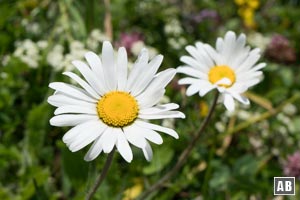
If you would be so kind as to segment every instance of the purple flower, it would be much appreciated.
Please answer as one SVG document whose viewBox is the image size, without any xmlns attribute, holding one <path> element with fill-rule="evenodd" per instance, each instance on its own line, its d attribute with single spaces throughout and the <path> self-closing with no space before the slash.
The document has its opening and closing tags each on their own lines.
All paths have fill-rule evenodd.
<svg viewBox="0 0 300 200">
<path fill-rule="evenodd" d="M 144 41 L 144 37 L 141 33 L 135 32 L 131 32 L 133 33 L 121 33 L 120 38 L 121 39 L 117 42 L 117 46 L 122 46 L 126 48 L 127 52 L 131 52 L 131 49 L 134 43 L 141 40 Z"/>
<path fill-rule="evenodd" d="M 287 176 L 292 176 L 299 180 L 300 180 L 300 151 L 298 151 L 293 154 L 288 156 L 287 160 L 285 162 L 283 167 L 284 171 L 284 174 Z"/>
<path fill-rule="evenodd" d="M 210 19 L 216 21 L 220 20 L 219 19 L 219 16 L 217 12 L 215 10 L 205 9 L 200 12 L 191 16 L 191 20 L 196 23 L 200 23 L 204 21 L 204 20 L 208 20 Z"/>
<path fill-rule="evenodd" d="M 275 34 L 272 38 L 270 43 L 267 47 L 266 52 L 266 56 L 270 59 L 278 62 L 285 63 L 291 63 L 296 61 L 296 54 L 295 50 L 290 44 L 289 40 L 285 37 L 284 36 L 279 34 Z"/>
</svg>

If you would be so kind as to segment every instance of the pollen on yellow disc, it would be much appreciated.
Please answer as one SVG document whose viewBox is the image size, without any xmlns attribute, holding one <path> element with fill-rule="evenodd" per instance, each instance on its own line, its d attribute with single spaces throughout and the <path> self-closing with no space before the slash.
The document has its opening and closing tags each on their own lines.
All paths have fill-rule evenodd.
<svg viewBox="0 0 300 200">
<path fill-rule="evenodd" d="M 128 93 L 127 92 L 119 91 L 114 91 L 107 93 L 98 101 L 97 105 L 97 109 L 99 117 L 106 124 L 113 127 L 122 127 L 126 126 L 130 124 L 137 118 L 139 109 L 138 104 L 135 98 Z"/>
<path fill-rule="evenodd" d="M 208 75 L 209 79 L 210 82 L 214 84 L 215 83 L 224 78 L 228 78 L 231 82 L 232 83 L 228 85 L 226 84 L 219 84 L 219 86 L 227 87 L 227 88 L 231 86 L 235 81 L 236 79 L 235 72 L 229 67 L 225 65 L 218 65 L 220 66 L 215 66 L 211 68 Z"/>
</svg>

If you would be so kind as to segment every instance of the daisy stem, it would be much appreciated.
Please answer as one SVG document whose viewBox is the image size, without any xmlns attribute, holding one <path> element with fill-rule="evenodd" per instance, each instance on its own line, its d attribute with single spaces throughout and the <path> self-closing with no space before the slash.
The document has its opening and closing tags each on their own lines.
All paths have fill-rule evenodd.
<svg viewBox="0 0 300 200">
<path fill-rule="evenodd" d="M 94 195 L 105 178 L 111 165 L 113 158 L 115 150 L 115 148 L 113 148 L 113 149 L 109 154 L 105 163 L 102 171 L 98 178 L 96 180 L 94 184 L 87 194 L 85 200 L 91 200 Z"/>
<path fill-rule="evenodd" d="M 214 99 L 212 104 L 210 107 L 209 112 L 196 133 L 188 145 L 181 154 L 177 162 L 172 169 L 159 180 L 153 185 L 140 195 L 138 199 L 143 200 L 153 192 L 161 188 L 165 182 L 169 180 L 177 171 L 179 171 L 186 161 L 188 157 L 191 153 L 193 148 L 194 148 L 202 133 L 204 131 L 208 124 L 211 118 L 216 106 L 219 95 L 219 91 L 216 91 Z"/>
</svg>

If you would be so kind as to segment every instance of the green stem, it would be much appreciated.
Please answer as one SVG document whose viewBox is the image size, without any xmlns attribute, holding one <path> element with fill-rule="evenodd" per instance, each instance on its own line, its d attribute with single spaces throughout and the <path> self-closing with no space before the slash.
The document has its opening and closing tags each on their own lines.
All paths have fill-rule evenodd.
<svg viewBox="0 0 300 200">
<path fill-rule="evenodd" d="M 212 168 L 211 166 L 211 162 L 215 153 L 215 146 L 214 146 L 210 149 L 208 163 L 204 177 L 204 180 L 202 188 L 202 193 L 205 200 L 207 195 L 208 182 L 211 175 Z"/>
<path fill-rule="evenodd" d="M 87 200 L 91 200 L 94 195 L 105 178 L 111 165 L 113 158 L 115 150 L 115 147 L 109 154 L 106 161 L 103 169 L 100 175 L 96 180 L 94 184 L 90 190 L 87 194 L 86 198 L 84 199 Z"/>
<path fill-rule="evenodd" d="M 265 112 L 260 115 L 256 117 L 252 117 L 248 120 L 239 124 L 233 128 L 224 133 L 219 135 L 220 139 L 222 139 L 229 135 L 231 135 L 240 131 L 250 126 L 251 125 L 264 120 L 270 117 L 275 115 L 281 111 L 283 110 L 283 109 L 286 105 L 294 102 L 300 98 L 300 95 L 297 93 L 295 94 L 284 102 L 282 103 L 276 108 L 272 110 Z"/>
<path fill-rule="evenodd" d="M 202 123 L 200 127 L 188 145 L 185 149 L 181 154 L 177 162 L 172 169 L 159 180 L 153 185 L 140 195 L 138 199 L 143 200 L 153 192 L 161 188 L 165 182 L 169 180 L 177 171 L 179 171 L 186 161 L 188 157 L 191 153 L 193 148 L 194 148 L 202 133 L 205 129 L 209 122 L 215 109 L 219 95 L 218 91 L 216 91 L 214 99 L 208 114 Z"/>
</svg>

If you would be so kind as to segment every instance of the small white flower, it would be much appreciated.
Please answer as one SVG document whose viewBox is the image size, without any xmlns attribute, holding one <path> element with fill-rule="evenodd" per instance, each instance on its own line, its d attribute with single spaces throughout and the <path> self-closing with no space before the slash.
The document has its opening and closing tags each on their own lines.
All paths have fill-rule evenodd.
<svg viewBox="0 0 300 200">
<path fill-rule="evenodd" d="M 127 60 L 127 54 L 124 47 L 119 48 L 116 61 L 114 58 L 114 52 L 110 42 L 103 42 L 102 55 L 100 59 L 94 52 L 89 52 L 84 55 L 88 64 L 77 60 L 73 61 L 74 66 L 80 71 L 84 79 L 71 72 L 65 72 L 64 75 L 68 76 L 79 84 L 81 88 L 68 84 L 60 82 L 50 83 L 49 87 L 55 90 L 55 94 L 48 98 L 48 102 L 52 105 L 57 107 L 54 113 L 56 115 L 50 120 L 50 124 L 54 126 L 75 126 L 63 136 L 63 140 L 72 152 L 78 151 L 93 142 L 84 159 L 90 161 L 96 158 L 101 152 L 110 153 L 115 146 L 121 155 L 127 162 L 131 162 L 133 158 L 133 154 L 129 143 L 143 150 L 145 158 L 149 161 L 152 157 L 152 150 L 148 141 L 158 144 L 162 144 L 162 137 L 156 131 L 163 132 L 172 136 L 178 139 L 178 135 L 174 130 L 148 122 L 146 120 L 172 118 L 185 118 L 184 114 L 174 110 L 180 107 L 176 104 L 172 103 L 157 105 L 159 101 L 163 96 L 165 92 L 165 87 L 169 83 L 176 73 L 176 69 L 170 69 L 157 73 L 157 71 L 163 59 L 163 55 L 158 55 L 149 62 L 149 58 L 148 51 L 144 49 L 135 63 L 131 71 L 128 73 Z"/>
<path fill-rule="evenodd" d="M 297 112 L 297 108 L 294 104 L 290 104 L 290 103 L 286 105 L 285 105 L 283 109 L 283 112 L 288 115 L 295 115 Z"/>
<path fill-rule="evenodd" d="M 172 37 L 167 39 L 168 43 L 173 49 L 178 50 L 180 49 L 187 44 L 187 42 L 185 38 L 183 37 L 176 38 Z"/>
<path fill-rule="evenodd" d="M 31 68 L 37 68 L 40 60 L 41 59 L 40 57 L 39 50 L 37 44 L 32 41 L 28 39 L 25 40 L 20 42 L 16 42 L 16 45 L 17 47 L 13 54 L 16 57 L 26 64 Z"/>
<path fill-rule="evenodd" d="M 58 44 L 54 46 L 52 50 L 48 53 L 47 57 L 47 61 L 50 66 L 52 66 L 55 71 L 59 71 L 62 70 L 63 66 L 62 64 L 64 59 L 64 53 L 63 55 L 64 49 L 64 47 L 62 45 Z"/>
<path fill-rule="evenodd" d="M 130 50 L 131 51 L 133 55 L 138 56 L 142 49 L 146 48 L 148 50 L 149 54 L 149 58 L 151 59 L 153 58 L 158 54 L 156 49 L 154 47 L 146 46 L 144 42 L 141 40 L 137 40 L 139 41 L 134 42 Z"/>
<path fill-rule="evenodd" d="M 250 33 L 247 38 L 247 40 L 251 46 L 257 47 L 261 49 L 261 51 L 265 51 L 265 50 L 267 46 L 271 41 L 271 38 L 270 37 L 266 37 L 260 33 L 256 32 L 252 33 Z"/>
<path fill-rule="evenodd" d="M 225 34 L 225 38 L 218 38 L 216 42 L 216 50 L 209 45 L 197 41 L 196 46 L 187 46 L 186 49 L 192 56 L 182 56 L 180 60 L 186 64 L 185 66 L 181 66 L 177 68 L 178 72 L 191 76 L 183 79 L 179 80 L 179 84 L 190 84 L 186 92 L 188 96 L 198 93 L 203 96 L 213 89 L 217 89 L 222 94 L 221 99 L 228 111 L 232 112 L 235 108 L 234 99 L 235 99 L 244 104 L 249 104 L 249 100 L 244 96 L 242 94 L 250 87 L 255 85 L 260 82 L 262 75 L 261 69 L 265 67 L 265 63 L 254 64 L 260 59 L 260 51 L 258 48 L 251 50 L 249 46 L 245 46 L 246 38 L 244 34 L 240 34 L 237 38 L 235 32 L 229 31 Z"/>
<path fill-rule="evenodd" d="M 5 66 L 7 65 L 11 58 L 11 55 L 4 55 L 2 59 L 2 65 Z"/>
<path fill-rule="evenodd" d="M 131 49 L 130 50 L 133 54 L 133 55 L 137 56 L 145 46 L 144 42 L 141 40 L 137 40 L 139 41 L 134 42 Z"/>
<path fill-rule="evenodd" d="M 164 30 L 167 35 L 179 36 L 183 31 L 182 27 L 181 27 L 180 23 L 177 19 L 173 19 L 171 20 L 165 25 Z"/>
<path fill-rule="evenodd" d="M 48 46 L 48 42 L 45 40 L 41 40 L 37 42 L 37 46 L 41 49 L 42 49 L 42 50 L 47 48 Z"/>
<path fill-rule="evenodd" d="M 91 49 L 96 50 L 98 48 L 99 44 L 105 41 L 109 40 L 109 38 L 102 32 L 98 29 L 93 29 L 95 30 L 92 30 L 87 40 L 87 47 Z"/>
</svg>

